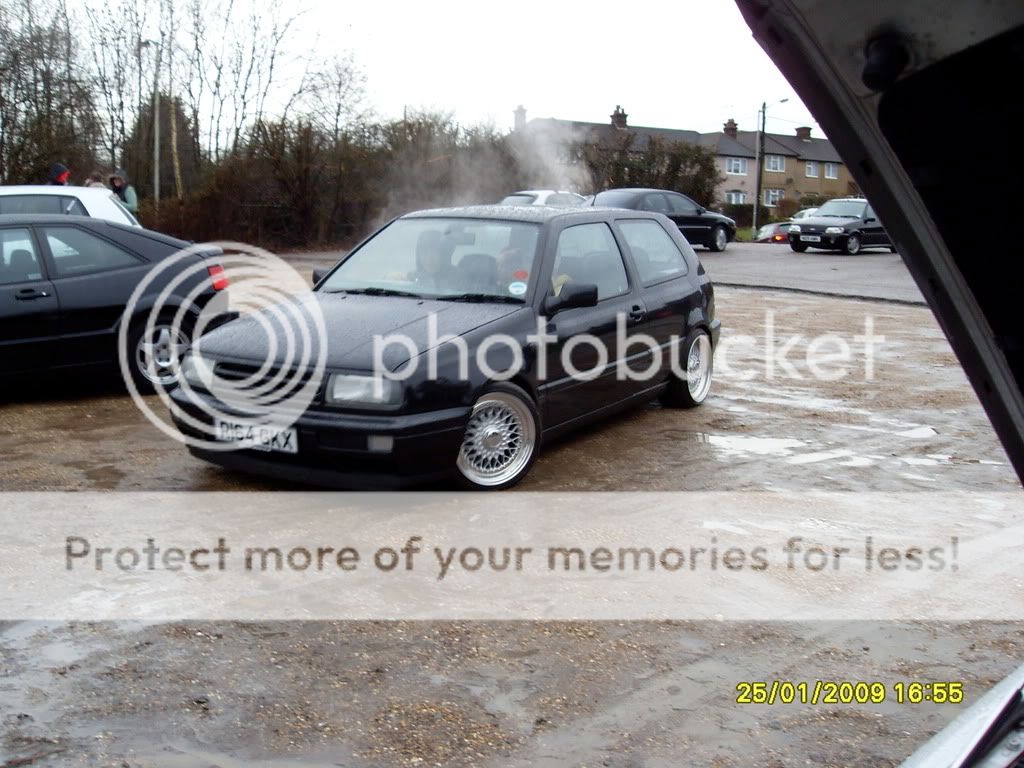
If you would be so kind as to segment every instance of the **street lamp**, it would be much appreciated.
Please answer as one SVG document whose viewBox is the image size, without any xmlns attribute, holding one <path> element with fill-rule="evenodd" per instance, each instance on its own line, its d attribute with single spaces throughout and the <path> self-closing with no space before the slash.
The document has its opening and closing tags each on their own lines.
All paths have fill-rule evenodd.
<svg viewBox="0 0 1024 768">
<path fill-rule="evenodd" d="M 755 198 L 753 206 L 752 227 L 756 238 L 758 223 L 758 215 L 762 192 L 763 168 L 765 152 L 765 127 L 767 104 L 763 102 L 759 114 L 759 127 L 757 147 L 755 152 L 757 169 Z M 788 102 L 788 97 L 774 102 L 771 106 Z"/>
<path fill-rule="evenodd" d="M 144 48 L 155 47 L 156 51 L 154 70 L 153 97 L 152 101 L 154 134 L 153 153 L 153 179 L 154 211 L 159 214 L 160 190 L 160 123 L 159 74 L 160 68 L 161 46 L 158 42 L 150 40 L 142 40 L 138 43 L 140 49 Z"/>
</svg>

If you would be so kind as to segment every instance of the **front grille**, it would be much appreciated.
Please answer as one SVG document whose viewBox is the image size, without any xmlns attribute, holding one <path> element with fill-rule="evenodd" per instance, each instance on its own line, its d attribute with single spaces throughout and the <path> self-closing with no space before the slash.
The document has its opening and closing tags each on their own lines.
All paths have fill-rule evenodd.
<svg viewBox="0 0 1024 768">
<path fill-rule="evenodd" d="M 305 370 L 291 369 L 284 372 L 278 367 L 271 367 L 261 373 L 261 365 L 230 362 L 218 362 L 215 366 L 215 376 L 226 382 L 238 383 L 247 382 L 241 392 L 254 392 L 261 391 L 261 400 L 268 404 L 277 403 L 295 395 L 310 384 L 314 374 L 314 370 Z"/>
</svg>

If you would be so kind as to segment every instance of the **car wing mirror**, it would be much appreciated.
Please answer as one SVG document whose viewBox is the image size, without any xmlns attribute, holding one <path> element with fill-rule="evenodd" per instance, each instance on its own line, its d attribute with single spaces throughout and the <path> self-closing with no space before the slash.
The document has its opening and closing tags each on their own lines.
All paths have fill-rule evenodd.
<svg viewBox="0 0 1024 768">
<path fill-rule="evenodd" d="M 598 290 L 596 284 L 587 284 L 566 282 L 562 287 L 558 295 L 549 295 L 545 301 L 544 311 L 549 317 L 562 310 L 581 307 L 591 307 L 596 305 L 598 300 Z"/>
<path fill-rule="evenodd" d="M 323 280 L 331 270 L 330 266 L 323 268 L 314 268 L 312 274 L 312 281 L 314 286 Z"/>
</svg>

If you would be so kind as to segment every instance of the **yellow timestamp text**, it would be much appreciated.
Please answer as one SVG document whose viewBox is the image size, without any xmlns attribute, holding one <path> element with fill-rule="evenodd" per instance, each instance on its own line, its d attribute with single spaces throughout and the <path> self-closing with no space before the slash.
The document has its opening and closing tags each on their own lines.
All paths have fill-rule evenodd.
<svg viewBox="0 0 1024 768">
<path fill-rule="evenodd" d="M 795 681 L 772 680 L 768 681 L 742 681 L 736 684 L 736 704 L 809 704 L 813 705 L 848 704 L 881 704 L 888 701 L 900 704 L 961 704 L 964 699 L 964 685 L 962 681 L 901 681 L 888 684 L 880 681 L 831 681 L 827 680 Z"/>
</svg>

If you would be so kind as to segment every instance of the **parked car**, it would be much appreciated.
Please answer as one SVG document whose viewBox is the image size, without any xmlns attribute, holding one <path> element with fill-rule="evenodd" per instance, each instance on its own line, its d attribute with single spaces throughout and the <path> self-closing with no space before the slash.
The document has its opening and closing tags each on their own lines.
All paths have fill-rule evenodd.
<svg viewBox="0 0 1024 768">
<path fill-rule="evenodd" d="M 511 194 L 500 201 L 500 205 L 538 205 L 561 206 L 579 206 L 585 204 L 586 200 L 583 196 L 569 191 L 559 190 L 525 190 Z"/>
<path fill-rule="evenodd" d="M 845 252 L 850 255 L 856 255 L 866 248 L 886 247 L 895 254 L 895 247 L 870 204 L 864 198 L 838 198 L 825 202 L 814 214 L 790 226 L 788 236 L 792 250 L 803 253 L 808 247 Z"/>
<path fill-rule="evenodd" d="M 0 376 L 88 365 L 118 365 L 117 340 L 125 307 L 136 287 L 155 264 L 190 244 L 139 227 L 111 223 L 101 219 L 70 215 L 0 215 L 0 369 Z M 156 386 L 171 387 L 176 383 L 176 345 L 188 346 L 183 330 L 172 335 L 171 322 L 157 322 L 148 337 L 141 317 L 128 330 L 128 355 L 133 364 L 131 372 L 140 390 L 152 391 Z M 211 282 L 189 309 L 195 316 L 226 282 L 217 259 L 223 252 L 213 247 L 199 257 L 209 262 L 205 277 L 185 280 L 173 292 L 167 307 L 180 306 L 199 278 Z M 170 269 L 155 280 L 139 302 L 140 309 L 153 305 L 149 298 L 158 294 L 179 271 Z"/>
<path fill-rule="evenodd" d="M 204 336 L 181 363 L 184 386 L 172 393 L 174 423 L 195 442 L 189 448 L 195 456 L 230 468 L 318 485 L 399 486 L 451 475 L 473 490 L 507 488 L 524 478 L 544 441 L 617 411 L 660 397 L 670 406 L 689 407 L 703 403 L 711 386 L 713 350 L 719 335 L 712 285 L 691 247 L 666 218 L 647 213 L 593 208 L 487 206 L 414 212 L 391 222 L 357 247 L 326 274 L 317 273 L 314 296 L 326 329 L 326 383 L 290 429 L 258 434 L 223 414 L 211 380 L 251 375 L 262 368 L 272 348 L 279 351 L 264 370 L 267 377 L 282 373 L 286 333 L 263 333 L 259 316 L 247 316 Z M 649 377 L 634 379 L 620 377 L 617 321 L 627 334 L 648 334 L 664 354 L 630 344 L 630 368 L 650 365 Z M 388 345 L 375 366 L 377 339 L 400 332 L 411 346 Z M 593 343 L 579 343 L 589 333 L 608 352 L 605 365 Z M 401 381 L 388 379 L 411 364 L 416 369 Z M 435 340 L 445 337 L 460 339 L 467 349 Z M 530 337 L 539 330 L 551 336 L 545 345 Z M 674 350 L 686 372 L 670 365 Z M 521 365 L 515 355 L 503 338 L 521 350 Z M 433 355 L 437 361 L 433 376 L 425 360 Z M 231 441 L 239 450 L 216 450 Z M 208 429 L 190 428 L 188 418 Z"/>
<path fill-rule="evenodd" d="M 817 207 L 813 207 L 800 210 L 791 217 L 791 221 L 799 221 L 812 215 L 816 213 L 818 209 Z"/>
<path fill-rule="evenodd" d="M 94 217 L 114 223 L 139 227 L 139 222 L 111 190 L 91 187 L 32 185 L 0 186 L 0 215 L 57 214 Z"/>
<path fill-rule="evenodd" d="M 717 252 L 724 251 L 728 243 L 735 239 L 736 229 L 735 221 L 721 214 L 708 210 L 685 195 L 673 191 L 635 188 L 606 190 L 597 194 L 594 199 L 594 205 L 654 212 L 664 214 L 672 220 L 692 245 L 701 245 Z"/>
<path fill-rule="evenodd" d="M 788 243 L 788 232 L 791 225 L 789 222 L 776 222 L 764 225 L 758 231 L 754 241 L 760 243 Z"/>
</svg>

